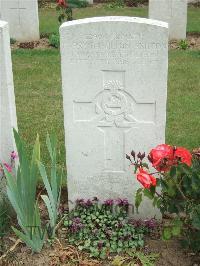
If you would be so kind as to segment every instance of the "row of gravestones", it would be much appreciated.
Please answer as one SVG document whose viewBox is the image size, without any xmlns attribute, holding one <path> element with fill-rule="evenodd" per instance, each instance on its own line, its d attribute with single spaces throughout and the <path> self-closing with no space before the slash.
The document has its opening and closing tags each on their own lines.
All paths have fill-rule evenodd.
<svg viewBox="0 0 200 266">
<path fill-rule="evenodd" d="M 15 39 L 19 41 L 31 41 L 39 39 L 39 29 L 38 8 L 38 4 L 37 0 L 0 0 L 0 18 L 5 21 L 9 21 L 10 32 L 10 36 Z M 160 20 L 169 23 L 169 39 L 186 39 L 187 11 L 187 0 L 149 0 L 149 18 L 154 19 Z"/>
<path fill-rule="evenodd" d="M 127 17 L 100 17 L 72 21 L 64 23 L 60 28 L 63 101 L 67 160 L 69 201 L 71 208 L 77 198 L 88 198 L 97 197 L 102 200 L 110 198 L 126 198 L 132 203 L 134 193 L 139 186 L 125 158 L 125 154 L 132 150 L 148 152 L 152 147 L 165 141 L 166 106 L 167 91 L 168 55 L 168 25 L 164 22 L 141 18 Z M 6 22 L 0 21 L 0 122 L 1 126 L 0 137 L 0 160 L 7 160 L 10 152 L 15 148 L 12 136 L 12 127 L 17 128 L 14 94 L 8 27 Z M 141 209 L 140 217 L 151 217 L 159 213 L 151 206 L 150 202 L 146 202 Z"/>
</svg>

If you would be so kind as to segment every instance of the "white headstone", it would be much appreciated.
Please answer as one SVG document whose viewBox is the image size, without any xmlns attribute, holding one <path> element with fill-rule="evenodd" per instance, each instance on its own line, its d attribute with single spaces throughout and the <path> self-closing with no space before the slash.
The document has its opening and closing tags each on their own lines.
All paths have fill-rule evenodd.
<svg viewBox="0 0 200 266">
<path fill-rule="evenodd" d="M 25 42 L 31 41 L 38 40 L 40 36 L 39 33 L 39 29 L 38 6 L 38 1 L 36 0 L 0 0 L 0 9 L 1 19 L 6 21 L 9 23 L 10 35 L 10 36 L 18 41 Z"/>
<path fill-rule="evenodd" d="M 100 17 L 96 18 L 83 19 L 65 23 L 60 27 L 61 43 L 62 81 L 63 92 L 67 166 L 68 178 L 69 201 L 72 205 L 77 198 L 88 198 L 97 197 L 101 200 L 112 198 L 128 198 L 130 202 L 133 202 L 134 193 L 140 185 L 133 176 L 133 172 L 129 167 L 129 163 L 124 156 L 133 149 L 137 151 L 147 151 L 156 145 L 165 141 L 165 127 L 168 59 L 168 28 L 167 23 L 140 18 L 126 17 Z M 144 217 L 152 216 L 155 210 L 147 204 L 143 210 Z"/>
<path fill-rule="evenodd" d="M 10 155 L 13 150 L 15 150 L 15 144 L 13 136 L 13 128 L 17 129 L 16 109 L 14 91 L 13 80 L 12 65 L 11 60 L 10 41 L 9 34 L 8 23 L 0 20 L 0 130 L 0 161 L 10 163 Z M 0 181 L 0 190 L 2 187 L 2 181 Z"/>
<path fill-rule="evenodd" d="M 169 25 L 169 38 L 172 39 L 177 39 L 177 40 L 186 38 L 187 18 L 187 0 L 149 0 L 149 18 L 163 21 L 167 22 Z"/>
</svg>

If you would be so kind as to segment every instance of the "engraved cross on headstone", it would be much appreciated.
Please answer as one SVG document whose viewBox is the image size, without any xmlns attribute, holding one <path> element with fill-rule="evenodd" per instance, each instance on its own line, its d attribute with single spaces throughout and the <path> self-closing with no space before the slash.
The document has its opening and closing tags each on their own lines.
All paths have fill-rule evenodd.
<svg viewBox="0 0 200 266">
<path fill-rule="evenodd" d="M 12 10 L 16 10 L 18 12 L 17 16 L 18 14 L 18 24 L 21 25 L 21 14 L 22 16 L 21 12 L 24 10 L 26 10 L 26 8 L 25 7 L 21 7 L 21 3 L 20 5 L 21 1 L 19 0 L 17 1 L 17 5 L 18 6 L 9 8 Z"/>
<path fill-rule="evenodd" d="M 169 19 L 171 19 L 173 16 L 174 12 L 173 8 L 174 10 L 174 5 L 173 1 L 175 0 L 169 0 L 168 6 L 169 10 L 168 15 L 169 15 Z"/>
<path fill-rule="evenodd" d="M 103 132 L 104 138 L 104 172 L 115 173 L 121 173 L 125 172 L 125 153 L 126 133 L 133 128 L 138 128 L 141 124 L 146 123 L 155 123 L 154 119 L 150 121 L 141 121 L 134 117 L 134 109 L 139 105 L 145 106 L 147 105 L 149 106 L 148 111 L 149 109 L 150 117 L 154 118 L 155 108 L 155 102 L 150 102 L 140 103 L 136 102 L 134 98 L 129 94 L 125 90 L 125 84 L 122 84 L 121 78 L 118 79 L 117 76 L 113 80 L 109 79 L 109 74 L 108 78 L 104 79 L 103 89 L 104 90 L 97 94 L 93 101 L 83 102 L 85 101 L 74 101 L 73 105 L 74 113 L 74 122 L 82 122 L 95 123 L 97 129 Z"/>
</svg>

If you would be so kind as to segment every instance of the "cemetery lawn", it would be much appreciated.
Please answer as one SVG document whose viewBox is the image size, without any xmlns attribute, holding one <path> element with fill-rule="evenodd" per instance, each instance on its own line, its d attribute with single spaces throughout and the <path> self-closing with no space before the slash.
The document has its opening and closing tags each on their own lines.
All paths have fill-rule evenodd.
<svg viewBox="0 0 200 266">
<path fill-rule="evenodd" d="M 43 50 L 25 50 L 19 49 L 12 52 L 15 88 L 17 111 L 18 123 L 19 131 L 27 142 L 29 146 L 29 151 L 31 151 L 31 145 L 33 145 L 37 133 L 40 134 L 42 154 L 46 163 L 49 161 L 45 146 L 46 133 L 54 130 L 57 135 L 60 147 L 60 158 L 59 162 L 60 166 L 65 164 L 64 132 L 63 121 L 60 64 L 60 58 L 59 51 L 55 49 Z M 199 146 L 200 138 L 200 134 L 199 130 L 200 126 L 200 108 L 200 51 L 196 50 L 170 50 L 169 57 L 168 101 L 167 110 L 167 118 L 166 141 L 167 143 L 185 147 L 192 149 Z"/>
<path fill-rule="evenodd" d="M 73 12 L 74 19 L 79 19 L 88 17 L 103 16 L 112 16 L 110 15 L 117 16 L 131 16 L 144 17 L 148 17 L 148 11 L 147 7 L 140 7 L 136 8 L 136 7 L 129 8 L 129 7 L 120 8 L 114 7 L 116 8 L 112 8 L 107 4 L 99 4 L 92 7 L 91 7 L 76 9 L 75 8 Z M 58 32 L 59 23 L 57 21 L 57 13 L 55 9 L 51 9 L 43 8 L 39 10 L 40 20 L 40 32 L 43 33 L 49 33 Z M 200 32 L 200 8 L 190 7 L 188 9 L 188 15 L 187 32 L 191 32 L 196 33 Z"/>
</svg>

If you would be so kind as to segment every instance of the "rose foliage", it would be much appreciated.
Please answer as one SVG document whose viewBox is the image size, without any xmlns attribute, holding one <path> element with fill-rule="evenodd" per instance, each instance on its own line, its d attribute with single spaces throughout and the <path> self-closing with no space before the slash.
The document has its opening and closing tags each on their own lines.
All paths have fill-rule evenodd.
<svg viewBox="0 0 200 266">
<path fill-rule="evenodd" d="M 126 155 L 126 158 L 130 161 L 136 175 L 138 181 L 141 183 L 142 187 L 137 190 L 135 203 L 137 211 L 142 201 L 143 196 L 147 197 L 152 200 L 153 205 L 159 209 L 163 215 L 167 215 L 174 218 L 170 220 L 170 223 L 164 225 L 163 234 L 163 238 L 167 240 L 174 236 L 180 236 L 185 247 L 189 247 L 196 251 L 200 251 L 200 162 L 199 149 L 191 154 L 185 147 L 175 147 L 165 144 L 161 144 L 151 150 L 147 156 L 139 152 L 137 155 L 133 150 L 130 155 Z"/>
</svg>

